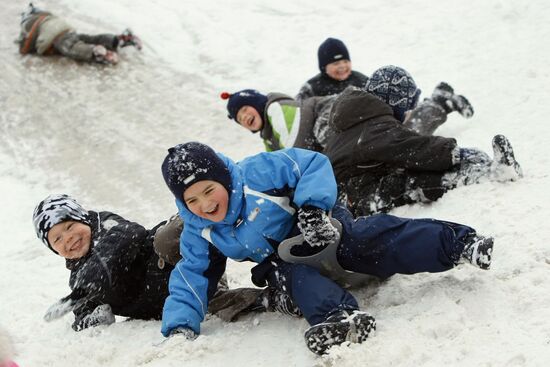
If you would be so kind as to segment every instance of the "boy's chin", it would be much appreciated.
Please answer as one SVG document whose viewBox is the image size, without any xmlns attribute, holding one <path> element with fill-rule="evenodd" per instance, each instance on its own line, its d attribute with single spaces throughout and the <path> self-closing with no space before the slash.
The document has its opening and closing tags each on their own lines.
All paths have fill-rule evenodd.
<svg viewBox="0 0 550 367">
<path fill-rule="evenodd" d="M 350 74 L 345 74 L 347 75 L 342 75 L 337 77 L 336 79 L 339 81 L 343 81 L 348 79 L 350 76 Z"/>
</svg>

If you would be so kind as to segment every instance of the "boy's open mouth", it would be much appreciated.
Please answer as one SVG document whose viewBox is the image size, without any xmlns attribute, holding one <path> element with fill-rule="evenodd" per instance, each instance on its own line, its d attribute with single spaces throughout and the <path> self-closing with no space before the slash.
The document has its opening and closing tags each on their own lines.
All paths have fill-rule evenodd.
<svg viewBox="0 0 550 367">
<path fill-rule="evenodd" d="M 218 212 L 219 204 L 215 204 L 217 205 L 213 208 L 205 212 L 209 215 L 214 215 Z"/>
<path fill-rule="evenodd" d="M 74 251 L 79 249 L 81 247 L 82 241 L 80 238 L 79 240 L 78 240 L 74 243 L 71 245 L 70 250 L 70 251 Z"/>
</svg>

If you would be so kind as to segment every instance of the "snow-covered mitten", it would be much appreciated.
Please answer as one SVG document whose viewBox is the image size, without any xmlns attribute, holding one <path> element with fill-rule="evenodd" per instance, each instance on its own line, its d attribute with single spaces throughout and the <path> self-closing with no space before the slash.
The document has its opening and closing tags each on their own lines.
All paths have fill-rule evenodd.
<svg viewBox="0 0 550 367">
<path fill-rule="evenodd" d="M 377 328 L 375 320 L 372 316 L 365 312 L 357 310 L 340 310 L 327 317 L 324 322 L 311 326 L 305 333 L 305 340 L 308 347 L 312 352 L 320 355 L 326 353 L 328 349 L 335 345 L 339 345 L 344 342 L 361 343 L 366 340 L 370 333 Z"/>
<path fill-rule="evenodd" d="M 49 307 L 44 316 L 44 320 L 48 322 L 58 319 L 62 317 L 67 313 L 71 312 L 85 303 L 89 300 L 88 297 L 89 294 L 85 288 L 79 287 L 75 287 L 72 292 L 68 295 L 60 299 Z"/>
<path fill-rule="evenodd" d="M 337 230 L 331 223 L 329 217 L 323 209 L 311 206 L 304 206 L 298 210 L 298 226 L 306 241 L 311 246 L 318 246 L 325 247 L 338 240 L 339 235 Z"/>
<path fill-rule="evenodd" d="M 188 328 L 183 327 L 179 327 L 174 329 L 170 332 L 170 337 L 177 336 L 181 336 L 188 340 L 193 340 L 197 338 L 198 336 L 193 330 Z"/>
<path fill-rule="evenodd" d="M 115 317 L 112 311 L 111 306 L 107 304 L 102 305 L 98 306 L 88 315 L 79 320 L 74 322 L 72 326 L 73 330 L 78 331 L 91 327 L 95 326 L 104 325 L 109 325 L 115 322 Z"/>
<path fill-rule="evenodd" d="M 489 269 L 491 264 L 494 241 L 493 237 L 484 237 L 475 233 L 474 233 L 465 238 L 465 246 L 461 256 L 471 264 L 485 270 Z"/>
<path fill-rule="evenodd" d="M 94 46 L 92 51 L 93 57 L 95 62 L 107 64 L 117 64 L 119 60 L 118 54 L 114 51 L 108 50 L 102 45 L 98 45 Z"/>
<path fill-rule="evenodd" d="M 471 104 L 464 96 L 460 95 L 456 95 L 453 88 L 449 84 L 445 82 L 440 82 L 435 88 L 432 94 L 431 99 L 438 104 L 444 108 L 447 114 L 456 111 L 460 113 L 463 117 L 468 118 L 472 117 L 474 113 L 473 108 Z"/>
<path fill-rule="evenodd" d="M 133 32 L 128 28 L 127 28 L 119 35 L 117 37 L 119 41 L 119 47 L 123 48 L 121 47 L 133 46 L 140 50 L 142 49 L 142 42 L 140 38 L 133 34 Z"/>
<path fill-rule="evenodd" d="M 514 181 L 524 176 L 523 175 L 522 168 L 516 160 L 515 158 L 513 149 L 508 139 L 503 135 L 495 135 L 492 141 L 493 153 L 494 152 L 492 170 L 493 179 L 499 181 Z"/>
</svg>

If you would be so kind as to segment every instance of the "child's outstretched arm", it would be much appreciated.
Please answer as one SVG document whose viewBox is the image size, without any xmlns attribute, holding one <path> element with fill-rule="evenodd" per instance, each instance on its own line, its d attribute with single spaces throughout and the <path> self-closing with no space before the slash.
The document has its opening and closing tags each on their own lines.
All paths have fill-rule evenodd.
<svg viewBox="0 0 550 367">
<path fill-rule="evenodd" d="M 75 320 L 71 327 L 76 331 L 80 331 L 89 327 L 100 325 L 107 325 L 115 322 L 115 318 L 109 304 L 101 304 L 101 302 L 93 299 L 96 294 L 84 294 L 81 289 L 76 289 L 67 296 L 62 298 L 49 307 L 44 317 L 45 321 L 49 322 L 57 319 L 72 311 L 75 315 Z M 88 298 L 88 296 L 93 298 Z"/>
<path fill-rule="evenodd" d="M 175 333 L 182 333 L 186 329 L 192 330 L 194 334 L 200 334 L 200 325 L 206 314 L 209 301 L 216 289 L 216 285 L 225 269 L 226 257 L 201 237 L 188 231 L 186 226 L 181 236 L 180 248 L 183 258 L 176 265 L 170 276 L 169 287 L 170 294 L 165 302 L 162 319 L 162 334 L 167 337 Z"/>
</svg>

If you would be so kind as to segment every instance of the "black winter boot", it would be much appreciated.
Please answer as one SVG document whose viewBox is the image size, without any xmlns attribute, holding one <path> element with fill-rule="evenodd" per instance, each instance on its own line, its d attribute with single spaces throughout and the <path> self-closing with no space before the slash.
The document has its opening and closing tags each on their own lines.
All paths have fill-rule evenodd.
<svg viewBox="0 0 550 367">
<path fill-rule="evenodd" d="M 376 323 L 374 318 L 365 312 L 357 310 L 341 310 L 328 317 L 324 322 L 311 326 L 305 333 L 305 340 L 308 347 L 312 352 L 320 355 L 326 353 L 328 349 L 335 345 L 339 345 L 347 341 L 353 343 L 361 343 L 366 340 L 370 333 L 376 329 Z"/>
<path fill-rule="evenodd" d="M 485 270 L 489 269 L 491 264 L 494 241 L 493 237 L 485 237 L 478 235 L 474 233 L 474 234 L 468 236 L 465 240 L 465 246 L 462 255 L 463 258 L 473 265 Z"/>
<path fill-rule="evenodd" d="M 444 82 L 440 82 L 435 88 L 432 94 L 431 99 L 438 104 L 444 108 L 447 114 L 455 111 L 459 112 L 462 116 L 466 118 L 470 118 L 473 116 L 474 112 L 473 108 L 471 104 L 464 96 L 455 94 L 453 88 L 448 84 Z"/>
<path fill-rule="evenodd" d="M 292 300 L 288 294 L 277 289 L 272 287 L 267 287 L 262 293 L 261 298 L 261 302 L 267 311 L 272 312 L 279 312 L 283 314 L 292 316 L 297 317 L 301 317 L 302 313 L 298 307 L 294 304 Z"/>
<path fill-rule="evenodd" d="M 501 177 L 495 177 L 501 181 L 510 180 L 514 181 L 519 178 L 523 177 L 523 173 L 521 167 L 515 158 L 512 146 L 508 140 L 504 135 L 496 135 L 493 139 L 492 143 L 494 156 L 493 155 L 494 168 L 493 166 L 494 173 Z"/>
</svg>

